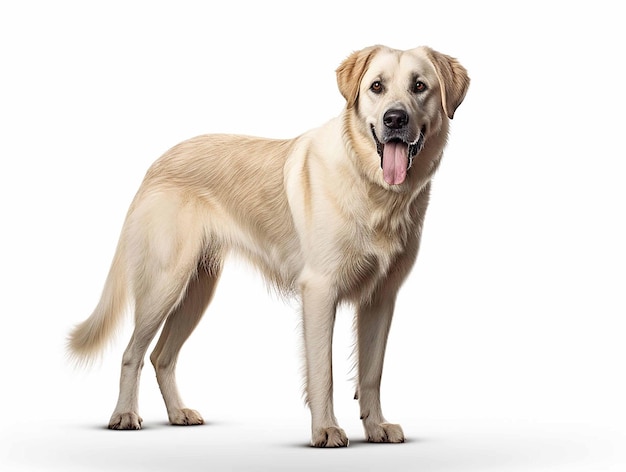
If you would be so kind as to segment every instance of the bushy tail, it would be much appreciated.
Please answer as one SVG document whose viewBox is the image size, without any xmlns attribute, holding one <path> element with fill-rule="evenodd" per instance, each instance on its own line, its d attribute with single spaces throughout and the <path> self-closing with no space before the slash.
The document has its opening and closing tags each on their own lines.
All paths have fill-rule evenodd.
<svg viewBox="0 0 626 472">
<path fill-rule="evenodd" d="M 67 344 L 70 357 L 78 364 L 87 365 L 103 350 L 115 331 L 127 308 L 128 296 L 127 280 L 125 267 L 121 252 L 121 243 L 117 249 L 99 303 L 89 318 L 75 327 L 70 334 Z"/>
</svg>

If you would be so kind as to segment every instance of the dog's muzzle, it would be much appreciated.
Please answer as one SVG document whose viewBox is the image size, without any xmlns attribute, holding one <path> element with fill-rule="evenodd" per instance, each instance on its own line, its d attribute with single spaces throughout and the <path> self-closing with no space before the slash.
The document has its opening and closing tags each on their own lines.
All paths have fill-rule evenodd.
<svg viewBox="0 0 626 472">
<path fill-rule="evenodd" d="M 423 148 L 425 140 L 425 126 L 421 129 L 417 138 L 415 141 L 408 143 L 399 137 L 393 136 L 393 134 L 388 138 L 382 141 L 378 139 L 374 125 L 371 125 L 371 130 L 376 146 L 378 155 L 380 156 L 384 180 L 390 185 L 399 185 L 405 181 L 408 170 L 412 167 L 414 158 L 420 153 Z"/>
</svg>

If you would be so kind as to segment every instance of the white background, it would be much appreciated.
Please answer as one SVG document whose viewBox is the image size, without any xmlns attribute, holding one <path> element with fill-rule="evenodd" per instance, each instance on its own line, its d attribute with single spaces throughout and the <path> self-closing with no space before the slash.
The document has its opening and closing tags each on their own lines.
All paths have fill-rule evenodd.
<svg viewBox="0 0 626 472">
<path fill-rule="evenodd" d="M 2 281 L 0 469 L 5 470 L 288 470 L 551 471 L 621 471 L 626 469 L 625 291 L 626 263 L 624 105 L 625 93 L 623 16 L 614 2 L 347 1 L 321 2 L 230 1 L 226 2 L 1 2 L 0 7 L 0 198 L 2 221 L 0 255 Z M 471 74 L 472 85 L 452 124 L 450 143 L 435 182 L 419 261 L 402 290 L 392 330 L 382 388 L 387 418 L 402 423 L 409 442 L 398 446 L 364 444 L 351 382 L 351 312 L 341 311 L 336 329 L 336 414 L 352 441 L 348 449 L 324 452 L 308 448 L 310 418 L 301 398 L 300 351 L 297 302 L 286 303 L 268 294 L 258 276 L 240 262 L 228 267 L 213 305 L 181 355 L 179 377 L 183 397 L 203 414 L 209 425 L 195 428 L 170 428 L 150 365 L 145 368 L 140 399 L 144 432 L 110 432 L 104 428 L 116 400 L 119 362 L 132 327 L 128 322 L 99 364 L 89 371 L 75 370 L 64 358 L 65 337 L 73 325 L 88 316 L 98 300 L 128 205 L 150 163 L 178 141 L 208 131 L 290 138 L 339 114 L 344 103 L 336 87 L 334 70 L 351 51 L 377 43 L 403 49 L 425 44 L 458 58 Z"/>
</svg>

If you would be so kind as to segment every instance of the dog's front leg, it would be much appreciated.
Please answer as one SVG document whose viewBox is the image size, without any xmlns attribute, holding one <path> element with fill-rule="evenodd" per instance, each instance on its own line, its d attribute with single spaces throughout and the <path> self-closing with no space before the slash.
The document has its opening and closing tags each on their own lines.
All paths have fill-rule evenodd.
<svg viewBox="0 0 626 472">
<path fill-rule="evenodd" d="M 332 340 L 337 301 L 330 286 L 323 278 L 310 277 L 303 281 L 301 285 L 303 309 L 303 324 L 305 351 L 306 373 L 306 386 L 307 402 L 311 411 L 312 419 L 312 445 L 316 447 L 344 447 L 348 445 L 348 439 L 344 431 L 339 427 L 334 414 L 333 401 L 332 350 Z"/>
<path fill-rule="evenodd" d="M 382 411 L 380 397 L 380 388 L 385 351 L 395 303 L 395 296 L 388 294 L 378 294 L 372 302 L 360 305 L 357 315 L 358 371 L 358 386 L 357 395 L 359 400 L 362 420 L 367 440 L 373 442 L 399 443 L 404 442 L 404 435 L 400 425 L 388 423 L 384 417 Z"/>
</svg>

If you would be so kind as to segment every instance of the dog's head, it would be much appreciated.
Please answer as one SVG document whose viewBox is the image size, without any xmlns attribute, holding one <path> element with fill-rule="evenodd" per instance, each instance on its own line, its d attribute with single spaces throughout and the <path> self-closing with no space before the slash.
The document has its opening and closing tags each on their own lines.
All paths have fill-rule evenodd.
<svg viewBox="0 0 626 472">
<path fill-rule="evenodd" d="M 351 122 L 362 136 L 370 140 L 371 149 L 376 151 L 368 155 L 378 156 L 384 180 L 388 185 L 400 185 L 407 179 L 407 173 L 431 136 L 439 135 L 464 98 L 469 84 L 467 72 L 455 59 L 426 47 L 422 47 L 406 51 L 400 51 L 381 46 L 375 46 L 353 53 L 337 69 L 338 88 L 346 100 L 348 114 L 357 118 Z"/>
</svg>

